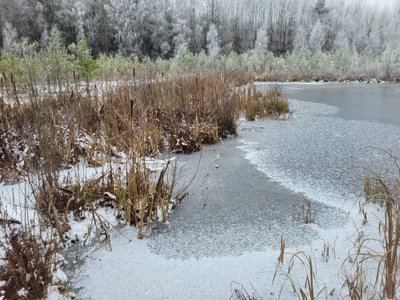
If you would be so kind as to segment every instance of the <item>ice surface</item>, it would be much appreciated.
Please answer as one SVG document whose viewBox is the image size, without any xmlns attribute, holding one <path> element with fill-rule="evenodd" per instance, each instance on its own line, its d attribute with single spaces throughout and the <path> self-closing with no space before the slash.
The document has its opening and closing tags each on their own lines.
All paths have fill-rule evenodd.
<svg viewBox="0 0 400 300">
<path fill-rule="evenodd" d="M 242 149 L 246 151 L 246 157 L 260 170 L 273 179 L 281 183 L 293 191 L 300 192 L 313 199 L 334 206 L 349 209 L 359 200 L 366 169 L 390 168 L 391 162 L 383 150 L 390 150 L 398 154 L 400 150 L 400 129 L 394 126 L 365 121 L 343 120 L 334 116 L 337 108 L 324 104 L 319 104 L 294 100 L 290 100 L 290 105 L 294 111 L 294 117 L 284 122 L 278 122 L 271 120 L 259 121 L 258 125 L 264 128 L 249 132 L 240 139 L 243 144 Z"/>
</svg>

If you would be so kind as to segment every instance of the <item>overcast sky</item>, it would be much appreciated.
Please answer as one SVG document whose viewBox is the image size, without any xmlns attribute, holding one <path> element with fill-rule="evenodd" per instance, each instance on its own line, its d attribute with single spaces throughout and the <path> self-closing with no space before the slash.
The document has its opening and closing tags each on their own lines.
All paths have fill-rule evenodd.
<svg viewBox="0 0 400 300">
<path fill-rule="evenodd" d="M 390 6 L 389 7 L 395 3 L 397 1 L 395 0 L 365 0 L 372 5 L 380 7 Z"/>
</svg>

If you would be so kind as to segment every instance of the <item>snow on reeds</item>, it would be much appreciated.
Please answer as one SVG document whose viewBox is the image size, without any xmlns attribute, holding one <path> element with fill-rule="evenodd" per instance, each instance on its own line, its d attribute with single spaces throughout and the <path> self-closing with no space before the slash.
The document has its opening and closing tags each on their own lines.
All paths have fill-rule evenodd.
<svg viewBox="0 0 400 300">
<path fill-rule="evenodd" d="M 27 99 L 13 103 L 0 101 L 0 181 L 11 183 L 23 180 L 28 182 L 30 192 L 34 198 L 32 208 L 35 212 L 34 222 L 46 231 L 52 231 L 45 237 L 29 224 L 32 220 L 15 225 L 19 220 L 9 219 L 6 212 L 0 218 L 5 222 L 4 235 L 0 247 L 4 253 L 5 263 L 0 273 L 4 281 L 3 293 L 22 293 L 21 297 L 45 297 L 48 285 L 52 284 L 52 274 L 58 270 L 54 258 L 59 249 L 77 241 L 88 245 L 92 240 L 109 243 L 109 231 L 120 224 L 137 226 L 137 237 L 142 238 L 145 234 L 144 227 L 159 222 L 167 223 L 171 211 L 184 197 L 185 191 L 174 191 L 178 171 L 171 160 L 166 160 L 154 170 L 148 164 L 148 157 L 154 157 L 161 153 L 189 153 L 200 150 L 203 144 L 212 144 L 228 136 L 236 134 L 237 121 L 242 110 L 249 109 L 258 102 L 259 92 L 243 95 L 243 89 L 237 88 L 251 81 L 247 73 L 198 73 L 177 77 L 154 78 L 135 81 L 120 82 L 114 87 L 101 93 L 83 91 L 72 87 L 66 91 L 41 97 L 35 93 L 29 94 Z M 87 167 L 102 169 L 95 178 L 65 176 L 65 170 L 73 168 L 78 164 L 83 164 Z M 257 112 L 257 117 L 263 117 L 269 114 L 276 118 L 281 112 L 278 106 L 286 103 L 277 90 L 268 93 L 268 102 L 276 101 L 277 107 L 264 114 Z M 23 280 L 33 269 L 37 269 L 41 281 Z M 81 226 L 85 232 L 76 232 Z M 10 229 L 10 222 L 16 227 Z"/>
</svg>

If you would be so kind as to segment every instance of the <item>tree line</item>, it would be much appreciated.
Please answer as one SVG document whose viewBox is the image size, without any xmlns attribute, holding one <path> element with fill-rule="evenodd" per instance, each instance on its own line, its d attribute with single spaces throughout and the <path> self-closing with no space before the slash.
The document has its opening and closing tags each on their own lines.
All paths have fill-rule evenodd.
<svg viewBox="0 0 400 300">
<path fill-rule="evenodd" d="M 368 53 L 372 55 L 398 51 L 398 43 L 400 36 L 400 0 L 387 9 L 379 9 L 362 1 L 326 0 L 208 0 L 204 1 L 188 0 L 184 1 L 172 0 L 0 0 L 0 49 L 7 49 L 15 42 L 25 39 L 30 43 L 37 42 L 39 47 L 45 49 L 48 45 L 51 31 L 58 30 L 64 46 L 76 43 L 86 36 L 95 57 L 105 54 L 121 53 L 125 56 L 134 56 L 140 59 L 147 57 L 168 59 L 175 56 L 182 47 L 193 53 L 203 52 L 212 57 L 234 53 L 241 54 L 251 51 L 261 54 L 272 53 L 276 56 L 302 51 L 316 53 L 343 50 L 355 53 Z"/>
</svg>

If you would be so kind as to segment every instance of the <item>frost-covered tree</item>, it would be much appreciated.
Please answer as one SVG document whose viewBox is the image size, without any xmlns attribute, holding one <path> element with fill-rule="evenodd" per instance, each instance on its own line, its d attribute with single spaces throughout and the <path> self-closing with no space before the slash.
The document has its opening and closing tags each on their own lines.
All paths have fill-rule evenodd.
<svg viewBox="0 0 400 300">
<path fill-rule="evenodd" d="M 38 5 L 40 4 L 44 23 L 44 30 L 50 32 L 53 26 L 57 24 L 57 17 L 58 19 L 57 12 L 61 9 L 61 5 L 62 1 L 60 0 L 39 0 L 41 1 L 37 1 Z"/>
<path fill-rule="evenodd" d="M 45 47 L 52 29 L 57 28 L 66 44 L 75 43 L 84 36 L 88 37 L 89 42 L 96 55 L 104 53 L 131 55 L 142 59 L 147 56 L 151 58 L 168 58 L 176 54 L 181 44 L 187 44 L 189 51 L 199 54 L 202 50 L 210 52 L 207 36 L 218 27 L 218 54 L 228 54 L 231 50 L 237 53 L 244 53 L 257 48 L 258 32 L 262 27 L 267 31 L 268 41 L 268 49 L 276 55 L 285 55 L 294 50 L 320 52 L 326 52 L 349 49 L 358 53 L 368 52 L 381 55 L 385 50 L 385 45 L 400 39 L 400 1 L 396 0 L 391 9 L 381 10 L 376 9 L 372 1 L 316 0 L 208 0 L 204 1 L 188 0 L 184 1 L 170 0 L 0 0 L 0 47 L 8 43 L 5 34 L 13 27 L 13 38 L 20 40 L 25 37 L 31 42 L 36 41 Z"/>
<path fill-rule="evenodd" d="M 209 57 L 213 59 L 217 58 L 220 54 L 221 49 L 220 46 L 218 32 L 216 25 L 212 23 L 207 34 L 207 53 Z"/>
<path fill-rule="evenodd" d="M 297 2 L 293 0 L 279 0 L 277 1 L 271 1 L 269 5 L 268 16 L 268 22 L 269 48 L 274 54 L 279 55 L 284 54 L 293 49 L 296 22 L 295 13 L 297 9 Z"/>
<path fill-rule="evenodd" d="M 1 15 L 0 18 L 0 53 L 3 48 L 3 22 L 1 18 Z"/>
<path fill-rule="evenodd" d="M 173 27 L 174 27 L 173 32 L 174 32 L 173 43 L 175 50 L 176 54 L 177 53 L 183 44 L 187 48 L 189 44 L 191 39 L 191 33 L 192 33 L 188 25 L 186 20 L 182 19 L 178 19 L 175 23 Z"/>
<path fill-rule="evenodd" d="M 154 38 L 153 34 L 158 31 L 158 19 L 160 15 L 159 12 L 163 9 L 157 7 L 160 3 L 156 0 L 150 2 L 144 1 L 138 1 L 137 7 L 136 18 L 136 29 L 135 33 L 138 37 L 135 49 L 136 49 L 136 55 L 140 57 L 155 57 L 157 53 L 157 46 L 154 42 Z"/>
<path fill-rule="evenodd" d="M 0 13 L 3 17 L 5 21 L 11 24 L 13 28 L 17 31 L 18 39 L 20 40 L 24 37 L 31 41 L 35 41 L 39 42 L 41 38 L 41 35 L 44 29 L 43 26 L 43 8 L 40 2 L 36 1 L 26 0 L 15 0 L 11 1 L 5 0 L 0 0 Z"/>
<path fill-rule="evenodd" d="M 319 20 L 318 20 L 311 31 L 309 43 L 309 47 L 312 52 L 316 53 L 321 51 L 324 44 L 325 38 L 325 31 L 324 27 Z"/>
<path fill-rule="evenodd" d="M 86 5 L 84 11 L 84 20 L 83 24 L 84 30 L 90 44 L 93 49 L 94 53 L 97 55 L 101 53 L 108 53 L 112 45 L 112 36 L 107 13 L 105 7 L 108 1 L 109 0 L 86 0 Z"/>
<path fill-rule="evenodd" d="M 320 21 L 324 19 L 325 19 L 329 12 L 329 10 L 326 4 L 325 0 L 317 0 L 313 8 L 313 10 L 314 18 L 320 20 Z"/>
<path fill-rule="evenodd" d="M 59 31 L 62 39 L 65 43 L 67 45 L 77 42 L 78 39 L 84 36 L 83 22 L 84 14 L 82 2 L 75 0 L 69 1 L 62 1 L 60 5 L 60 9 L 56 13 L 56 27 Z"/>
<path fill-rule="evenodd" d="M 174 17 L 172 12 L 165 1 L 157 0 L 151 1 L 125 0 L 113 0 L 107 7 L 107 11 L 113 31 L 115 32 L 115 40 L 119 50 L 126 55 L 134 55 L 142 58 L 146 56 L 153 57 L 161 56 L 168 57 L 173 54 Z"/>
<path fill-rule="evenodd" d="M 310 31 L 307 30 L 303 27 L 299 27 L 297 31 L 296 32 L 294 40 L 294 50 L 303 50 L 308 49 L 308 45 L 309 41 Z"/>
<path fill-rule="evenodd" d="M 334 42 L 334 50 L 340 50 L 340 49 L 344 50 L 348 50 L 352 49 L 350 47 L 349 40 L 347 36 L 345 31 L 341 30 L 338 32 L 337 33 Z"/>
<path fill-rule="evenodd" d="M 130 0 L 114 0 L 106 7 L 107 13 L 109 17 L 110 23 L 116 36 L 114 36 L 117 47 L 120 52 L 126 55 L 134 55 L 139 56 L 141 53 L 140 49 L 141 47 L 140 35 L 140 31 L 137 14 L 137 5 L 136 1 Z"/>
<path fill-rule="evenodd" d="M 166 2 L 162 2 L 153 7 L 155 17 L 154 28 L 150 37 L 152 44 L 151 56 L 159 56 L 162 58 L 170 58 L 174 53 L 174 45 L 173 41 L 174 35 L 174 30 L 176 22 L 170 7 L 166 5 Z"/>
<path fill-rule="evenodd" d="M 267 31 L 264 27 L 260 27 L 257 32 L 257 36 L 256 38 L 254 50 L 255 54 L 260 55 L 266 54 L 268 51 L 268 38 Z"/>
<path fill-rule="evenodd" d="M 400 50 L 398 45 L 400 44 L 396 43 L 391 43 L 386 46 L 385 52 L 384 50 L 383 55 L 383 60 L 384 72 L 385 72 L 384 76 L 387 78 L 391 78 L 395 75 L 398 76 L 399 72 L 396 73 L 398 74 L 394 74 L 397 69 L 398 69 L 400 60 Z"/>
<path fill-rule="evenodd" d="M 7 48 L 11 46 L 17 39 L 18 35 L 16 30 L 10 23 L 6 21 L 2 27 L 2 38 L 3 36 L 2 44 L 3 48 Z"/>
</svg>

